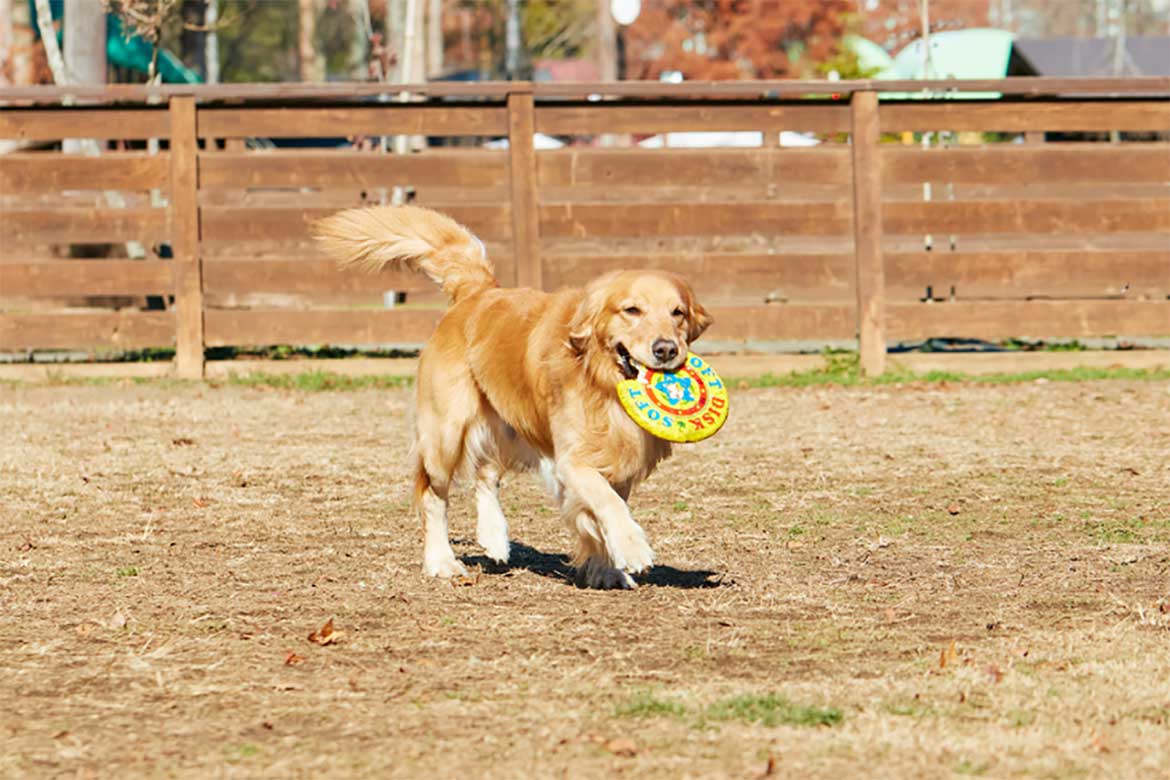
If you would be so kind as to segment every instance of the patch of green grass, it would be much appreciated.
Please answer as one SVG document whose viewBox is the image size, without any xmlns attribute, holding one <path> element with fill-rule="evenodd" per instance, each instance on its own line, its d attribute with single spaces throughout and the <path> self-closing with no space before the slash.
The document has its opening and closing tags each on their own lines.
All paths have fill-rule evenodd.
<svg viewBox="0 0 1170 780">
<path fill-rule="evenodd" d="M 769 373 L 761 376 L 740 378 L 727 377 L 727 383 L 733 387 L 742 386 L 755 388 L 786 387 L 796 388 L 823 385 L 846 386 L 877 386 L 893 384 L 916 383 L 936 384 L 943 383 L 1009 384 L 1030 382 L 1042 379 L 1055 382 L 1073 382 L 1118 379 L 1141 380 L 1170 380 L 1170 370 L 1114 367 L 1059 369 L 1014 373 L 970 374 L 946 371 L 916 372 L 894 365 L 879 377 L 867 377 L 861 374 L 858 353 L 825 352 L 823 366 L 805 371 L 795 371 L 781 375 Z"/>
<path fill-rule="evenodd" d="M 685 511 L 689 508 L 687 502 L 679 500 L 675 502 L 672 507 L 674 511 L 678 512 Z"/>
<path fill-rule="evenodd" d="M 935 713 L 934 709 L 917 701 L 909 700 L 888 702 L 883 705 L 883 709 L 889 714 L 901 717 L 908 717 L 916 719 L 922 718 Z"/>
<path fill-rule="evenodd" d="M 230 376 L 226 382 L 231 385 L 256 388 L 294 390 L 306 392 L 341 391 L 349 391 L 371 389 L 398 389 L 412 386 L 414 381 L 413 376 L 395 376 L 381 375 L 353 376 L 324 371 L 310 371 L 296 374 L 272 374 L 260 372 Z"/>
<path fill-rule="evenodd" d="M 614 717 L 625 718 L 653 718 L 662 717 L 680 719 L 686 716 L 687 708 L 680 703 L 658 697 L 649 691 L 643 691 L 631 696 L 627 700 L 616 706 L 613 713 Z"/>
<path fill-rule="evenodd" d="M 975 762 L 968 759 L 962 759 L 953 766 L 953 770 L 957 775 L 980 776 L 985 774 L 990 767 L 990 763 L 986 762 Z"/>
<path fill-rule="evenodd" d="M 247 758 L 255 756 L 260 753 L 260 749 L 257 745 L 250 743 L 240 743 L 242 744 L 230 745 L 225 748 L 225 752 L 229 757 L 242 758 Z"/>
<path fill-rule="evenodd" d="M 1031 725 L 1036 719 L 1036 714 L 1032 711 L 1021 709 L 1012 709 L 1007 712 L 1006 719 L 1009 726 L 1016 728 L 1021 728 Z"/>
<path fill-rule="evenodd" d="M 124 566 L 117 569 L 116 572 L 117 576 L 122 577 L 136 577 L 140 574 L 138 568 L 134 566 Z"/>
<path fill-rule="evenodd" d="M 819 707 L 795 704 L 782 695 L 770 693 L 765 695 L 747 694 L 722 700 L 711 705 L 705 712 L 706 717 L 716 721 L 737 720 L 747 723 L 759 723 L 768 727 L 780 725 L 811 726 L 831 726 L 843 721 L 843 714 L 839 709 L 831 707 Z"/>
</svg>

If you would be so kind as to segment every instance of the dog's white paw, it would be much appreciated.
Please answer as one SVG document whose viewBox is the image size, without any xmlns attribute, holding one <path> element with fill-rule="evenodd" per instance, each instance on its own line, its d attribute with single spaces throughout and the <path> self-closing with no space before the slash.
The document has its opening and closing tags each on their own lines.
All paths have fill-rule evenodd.
<svg viewBox="0 0 1170 780">
<path fill-rule="evenodd" d="M 424 562 L 423 571 L 428 576 L 444 578 L 464 577 L 468 576 L 468 571 L 464 565 L 453 557 L 453 555 L 433 559 L 429 559 Z"/>
<path fill-rule="evenodd" d="M 499 564 L 506 564 L 510 556 L 510 545 L 506 534 L 494 533 L 480 533 L 477 537 L 478 542 L 490 559 Z"/>
<path fill-rule="evenodd" d="M 606 543 L 615 567 L 633 574 L 637 574 L 646 571 L 653 565 L 654 555 L 642 528 L 632 521 L 627 527 L 622 529 L 616 534 L 607 538 Z"/>
<path fill-rule="evenodd" d="M 603 559 L 591 558 L 585 562 L 578 571 L 578 583 L 586 587 L 594 589 L 620 589 L 631 590 L 636 589 L 637 585 L 630 575 L 619 569 L 608 566 Z"/>
</svg>

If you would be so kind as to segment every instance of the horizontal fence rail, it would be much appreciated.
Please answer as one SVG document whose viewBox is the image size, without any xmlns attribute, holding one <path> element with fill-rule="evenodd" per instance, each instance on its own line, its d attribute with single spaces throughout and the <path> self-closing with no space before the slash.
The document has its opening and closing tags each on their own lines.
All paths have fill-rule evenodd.
<svg viewBox="0 0 1170 780">
<path fill-rule="evenodd" d="M 0 350 L 126 350 L 173 346 L 178 375 L 201 376 L 208 348 L 277 345 L 415 345 L 427 339 L 442 312 L 441 296 L 422 276 L 391 271 L 369 276 L 340 270 L 311 245 L 311 221 L 342 208 L 385 202 L 396 189 L 416 203 L 446 211 L 485 240 L 502 283 L 555 290 L 621 267 L 663 268 L 686 274 L 716 317 L 708 338 L 728 347 L 780 341 L 859 341 L 865 370 L 882 372 L 888 343 L 942 337 L 983 339 L 1164 337 L 1170 334 L 1170 78 L 905 82 L 801 82 L 532 84 L 322 85 L 122 86 L 0 89 L 0 163 Z M 674 133 L 754 133 L 755 147 L 678 148 Z M 444 144 L 402 156 L 377 151 L 387 135 L 427 136 Z M 101 156 L 60 153 L 57 142 L 80 135 L 103 142 Z M 535 135 L 604 138 L 606 143 L 540 150 Z M 387 102 L 401 90 L 415 95 L 412 102 Z M 972 92 L 999 94 L 992 100 L 962 99 Z M 661 148 L 628 145 L 650 135 Z"/>
</svg>

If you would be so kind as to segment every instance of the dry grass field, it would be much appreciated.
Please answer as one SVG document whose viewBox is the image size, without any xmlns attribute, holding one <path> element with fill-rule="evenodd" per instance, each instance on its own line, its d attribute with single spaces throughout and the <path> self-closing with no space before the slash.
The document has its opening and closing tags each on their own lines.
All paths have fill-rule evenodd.
<svg viewBox="0 0 1170 780">
<path fill-rule="evenodd" d="M 406 473 L 411 393 L 404 389 L 319 392 L 230 385 L 146 383 L 0 387 L 0 777 L 213 777 L 919 778 L 1170 778 L 1170 383 L 1116 380 L 1009 384 L 919 383 L 885 386 L 741 389 L 726 429 L 709 442 L 682 448 L 631 500 L 661 563 L 631 593 L 576 589 L 564 558 L 570 542 L 533 477 L 514 478 L 503 489 L 516 547 L 512 567 L 492 567 L 479 555 L 466 495 L 452 508 L 453 535 L 474 576 L 456 583 L 421 576 L 419 526 L 409 509 Z M 321 645 L 307 638 L 330 618 L 335 641 Z"/>
</svg>

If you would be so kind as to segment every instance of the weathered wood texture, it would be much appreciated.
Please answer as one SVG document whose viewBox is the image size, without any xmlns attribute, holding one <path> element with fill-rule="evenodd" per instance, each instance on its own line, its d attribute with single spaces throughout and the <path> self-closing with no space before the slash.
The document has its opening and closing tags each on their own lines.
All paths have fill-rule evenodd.
<svg viewBox="0 0 1170 780">
<path fill-rule="evenodd" d="M 584 135 L 608 133 L 634 133 L 752 131 L 849 132 L 849 109 L 842 105 L 765 105 L 751 104 L 665 105 L 661 104 L 641 105 L 602 102 L 571 105 L 538 106 L 536 114 L 536 131 L 554 135 Z"/>
<path fill-rule="evenodd" d="M 854 264 L 860 363 L 862 372 L 874 376 L 884 373 L 886 363 L 885 306 L 885 285 L 882 247 L 883 211 L 881 184 L 880 131 L 877 93 L 860 91 L 851 98 L 852 140 Z"/>
<path fill-rule="evenodd" d="M 418 344 L 427 339 L 441 315 L 440 310 L 246 310 L 210 309 L 206 312 L 206 345 L 211 346 L 290 344 L 349 345 L 398 343 L 403 344 Z"/>
<path fill-rule="evenodd" d="M 382 104 L 359 108 L 210 108 L 199 111 L 199 138 L 236 138 L 259 137 L 279 138 L 376 136 L 402 134 L 425 134 L 437 136 L 478 136 L 507 134 L 507 119 L 504 109 L 498 107 L 470 106 L 459 107 L 451 106 L 438 107 L 419 104 L 402 103 L 389 105 Z"/>
<path fill-rule="evenodd" d="M 1075 338 L 1121 336 L 1170 336 L 1170 301 L 1101 301 L 1065 300 L 1061 301 L 992 301 L 925 304 L 891 304 L 888 308 L 888 336 L 894 339 L 917 339 L 946 336 L 995 340 L 1016 337 L 1052 337 Z"/>
<path fill-rule="evenodd" d="M 1013 103 L 944 101 L 920 103 L 889 102 L 882 105 L 880 112 L 883 132 L 944 130 L 955 131 L 1005 132 L 1041 131 L 1056 132 L 1105 132 L 1110 131 L 1165 132 L 1170 126 L 1170 100 L 1112 101 L 1039 103 L 1027 102 Z"/>
<path fill-rule="evenodd" d="M 176 327 L 176 374 L 183 378 L 202 378 L 204 365 L 204 310 L 197 169 L 196 110 L 194 98 L 176 97 L 170 101 L 171 131 L 171 215 Z"/>
<path fill-rule="evenodd" d="M 507 177 L 509 155 L 501 151 L 474 151 L 455 149 L 430 151 L 408 155 L 388 155 L 368 153 L 303 151 L 214 152 L 201 154 L 199 161 L 200 185 L 202 190 L 262 188 L 371 189 L 377 187 L 410 186 L 476 188 L 490 188 L 503 185 Z"/>
<path fill-rule="evenodd" d="M 86 138 L 124 139 L 167 138 L 171 130 L 165 106 L 157 109 L 82 108 L 38 109 L 6 108 L 0 111 L 0 139 L 31 141 L 52 141 L 75 137 L 82 132 Z"/>
<path fill-rule="evenodd" d="M 1120 145 L 1079 143 L 1075 144 L 1052 143 L 1034 147 L 1007 145 L 1003 147 L 991 146 L 934 148 L 883 146 L 881 152 L 884 185 L 929 181 L 934 182 L 993 184 L 1003 185 L 1076 183 L 1139 182 L 1163 184 L 1170 181 L 1170 144 L 1158 143 Z"/>
<path fill-rule="evenodd" d="M 0 298 L 30 297 L 149 295 L 169 294 L 173 291 L 172 263 L 160 261 L 100 260 L 80 259 L 32 263 L 0 263 Z"/>
<path fill-rule="evenodd" d="M 165 312 L 134 312 L 122 310 L 112 312 L 13 314 L 0 314 L 0 350 L 49 349 L 135 349 L 169 346 L 174 343 L 175 325 L 173 314 Z"/>
<path fill-rule="evenodd" d="M 5 209 L 0 224 L 0 247 L 7 249 L 13 246 L 32 243 L 92 243 L 109 242 L 118 243 L 135 240 L 150 244 L 165 240 L 168 233 L 168 212 L 160 208 L 139 208 L 117 209 L 107 207 L 95 208 L 46 208 L 41 206 L 33 209 Z"/>
<path fill-rule="evenodd" d="M 169 185 L 169 155 L 165 153 L 155 155 L 133 152 L 94 157 L 48 153 L 0 155 L 0 194 L 11 196 L 44 193 L 55 193 L 65 190 L 135 190 L 166 189 Z"/>
<path fill-rule="evenodd" d="M 540 289 L 542 285 L 542 269 L 540 256 L 541 216 L 538 209 L 537 190 L 537 166 L 534 145 L 534 101 L 531 92 L 517 92 L 509 95 L 507 100 L 509 131 L 509 166 L 514 266 L 515 272 L 514 283 L 518 286 Z"/>
</svg>

